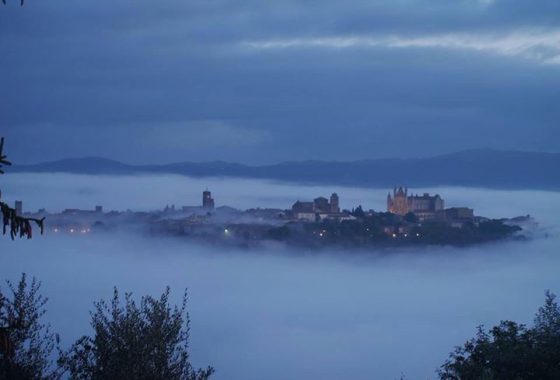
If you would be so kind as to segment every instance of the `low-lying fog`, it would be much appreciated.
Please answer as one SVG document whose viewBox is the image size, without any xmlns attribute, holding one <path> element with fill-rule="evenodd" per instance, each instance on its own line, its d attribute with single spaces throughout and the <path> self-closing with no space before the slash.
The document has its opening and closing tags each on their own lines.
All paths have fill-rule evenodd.
<svg viewBox="0 0 560 380">
<path fill-rule="evenodd" d="M 414 192 L 439 192 L 448 206 L 463 205 L 475 208 L 476 214 L 496 217 L 532 214 L 550 235 L 525 242 L 511 242 L 460 249 L 449 248 L 409 249 L 383 254 L 335 251 L 317 254 L 309 251 L 241 251 L 193 246 L 180 240 L 126 235 L 90 236 L 39 236 L 29 241 L 0 239 L 0 279 L 17 280 L 21 271 L 35 276 L 43 282 L 42 292 L 49 297 L 47 318 L 66 344 L 89 330 L 89 312 L 95 299 L 111 297 L 113 285 L 137 295 L 161 293 L 166 285 L 170 285 L 177 303 L 185 286 L 189 289 L 189 310 L 192 322 L 191 349 L 194 366 L 212 365 L 217 369 L 215 379 L 275 379 L 298 378 L 323 379 L 394 379 L 403 374 L 409 379 L 436 379 L 435 371 L 454 347 L 474 335 L 476 325 L 494 325 L 502 318 L 531 323 L 534 312 L 543 301 L 545 288 L 560 294 L 560 239 L 558 235 L 558 217 L 560 213 L 560 193 L 532 191 L 503 191 L 461 188 L 414 189 Z M 173 203 L 177 206 L 200 204 L 202 190 L 208 187 L 219 205 L 247 208 L 255 206 L 289 208 L 294 201 L 338 192 L 342 207 L 349 208 L 361 204 L 366 208 L 383 209 L 387 189 L 373 189 L 294 185 L 251 180 L 223 179 L 197 179 L 175 176 L 101 177 L 57 174 L 7 174 L 0 179 L 4 200 L 23 199 L 26 211 L 44 207 L 51 212 L 67 208 L 93 208 L 97 203 L 109 209 L 151 210 Z"/>
</svg>

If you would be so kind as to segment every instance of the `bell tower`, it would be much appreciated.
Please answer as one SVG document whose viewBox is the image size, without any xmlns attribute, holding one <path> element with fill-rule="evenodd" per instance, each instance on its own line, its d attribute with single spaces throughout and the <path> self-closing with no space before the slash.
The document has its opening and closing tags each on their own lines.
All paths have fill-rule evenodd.
<svg viewBox="0 0 560 380">
<path fill-rule="evenodd" d="M 340 213 L 339 202 L 339 198 L 337 194 L 335 193 L 333 193 L 330 198 L 330 212 L 333 213 Z"/>
<path fill-rule="evenodd" d="M 213 210 L 214 208 L 214 200 L 211 195 L 211 193 L 207 188 L 203 193 L 202 204 L 203 208 L 209 210 Z"/>
</svg>

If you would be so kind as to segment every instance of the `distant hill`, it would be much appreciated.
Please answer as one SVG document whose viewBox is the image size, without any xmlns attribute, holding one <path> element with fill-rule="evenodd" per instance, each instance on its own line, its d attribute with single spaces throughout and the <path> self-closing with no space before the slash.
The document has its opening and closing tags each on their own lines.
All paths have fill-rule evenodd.
<svg viewBox="0 0 560 380">
<path fill-rule="evenodd" d="M 78 158 L 66 159 L 30 165 L 14 165 L 8 168 L 10 172 L 57 172 L 83 174 L 127 174 L 135 171 L 135 167 L 130 165 L 124 164 L 120 162 L 104 158 L 96 157 L 86 157 L 82 158 Z"/>
<path fill-rule="evenodd" d="M 560 153 L 546 153 L 490 150 L 470 150 L 456 153 L 424 158 L 392 159 L 378 159 L 343 162 L 315 161 L 286 162 L 272 165 L 252 166 L 218 161 L 201 163 L 187 162 L 158 165 L 129 165 L 108 159 L 93 157 L 68 159 L 31 165 L 22 165 L 10 167 L 10 172 L 58 172 L 88 174 L 117 174 L 168 173 L 199 177 L 225 176 L 232 177 L 268 179 L 296 182 L 381 187 L 391 187 L 396 184 L 405 184 L 411 187 L 447 185 L 452 186 L 474 186 L 510 189 L 537 189 L 560 190 Z"/>
</svg>

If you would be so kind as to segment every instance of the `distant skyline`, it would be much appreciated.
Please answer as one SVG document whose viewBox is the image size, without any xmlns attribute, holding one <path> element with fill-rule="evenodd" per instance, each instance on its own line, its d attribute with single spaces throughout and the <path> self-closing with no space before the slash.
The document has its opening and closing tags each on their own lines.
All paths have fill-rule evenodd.
<svg viewBox="0 0 560 380">
<path fill-rule="evenodd" d="M 0 6 L 0 135 L 6 136 L 6 152 L 14 163 L 26 164 L 72 157 L 101 156 L 133 164 L 220 160 L 257 165 L 293 160 L 350 160 L 393 157 L 424 157 L 470 149 L 486 148 L 560 153 L 560 2 L 556 0 L 419 0 L 367 1 L 283 1 L 170 0 L 163 2 L 139 0 L 80 2 L 27 0 L 22 8 L 16 0 Z"/>
</svg>

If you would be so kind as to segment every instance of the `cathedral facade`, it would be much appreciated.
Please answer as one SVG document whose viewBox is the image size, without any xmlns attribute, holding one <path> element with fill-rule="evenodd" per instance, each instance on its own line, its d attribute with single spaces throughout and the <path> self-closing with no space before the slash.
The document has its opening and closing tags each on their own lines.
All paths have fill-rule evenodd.
<svg viewBox="0 0 560 380">
<path fill-rule="evenodd" d="M 400 186 L 401 187 L 394 187 L 393 194 L 389 193 L 387 196 L 387 211 L 399 215 L 403 216 L 410 212 L 416 215 L 420 221 L 431 219 L 435 218 L 438 212 L 444 209 L 444 200 L 437 194 L 432 197 L 429 193 L 425 193 L 422 195 L 417 195 L 408 194 L 408 188 Z"/>
</svg>

